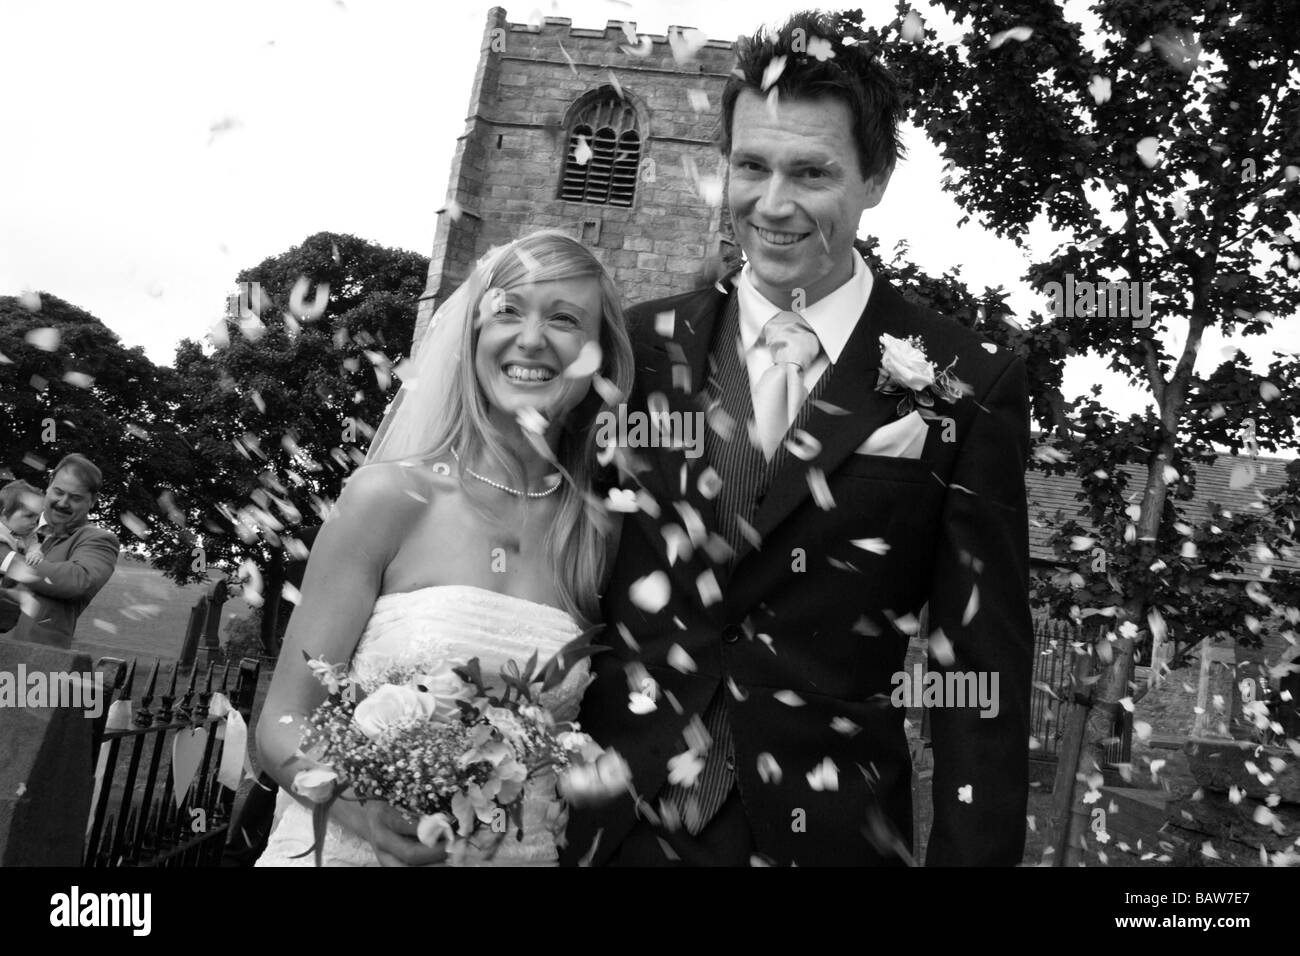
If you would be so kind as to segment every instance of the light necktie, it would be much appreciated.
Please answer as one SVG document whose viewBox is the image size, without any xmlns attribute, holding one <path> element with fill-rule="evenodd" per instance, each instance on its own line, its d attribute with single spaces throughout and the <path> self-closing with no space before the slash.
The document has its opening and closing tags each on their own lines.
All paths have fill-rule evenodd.
<svg viewBox="0 0 1300 956">
<path fill-rule="evenodd" d="M 767 460 L 771 460 L 807 396 L 802 374 L 820 354 L 821 349 L 819 339 L 802 317 L 793 312 L 782 311 L 765 324 L 762 337 L 772 354 L 773 365 L 763 372 L 754 390 L 754 410 L 760 446 Z"/>
</svg>

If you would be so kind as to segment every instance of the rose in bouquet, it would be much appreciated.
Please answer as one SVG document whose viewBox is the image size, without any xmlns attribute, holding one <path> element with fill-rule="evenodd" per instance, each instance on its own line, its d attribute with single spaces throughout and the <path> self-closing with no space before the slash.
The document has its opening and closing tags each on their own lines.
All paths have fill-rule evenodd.
<svg viewBox="0 0 1300 956">
<path fill-rule="evenodd" d="M 539 671 L 535 652 L 522 670 L 511 660 L 501 671 L 501 690 L 489 691 L 483 680 L 478 659 L 428 672 L 395 670 L 364 698 L 344 666 L 304 656 L 329 695 L 308 720 L 300 750 L 317 765 L 296 774 L 293 790 L 313 802 L 316 863 L 320 865 L 327 819 L 334 800 L 383 800 L 418 822 L 417 837 L 431 847 L 447 842 L 452 862 L 463 859 L 473 846 L 489 859 L 510 831 L 522 837 L 524 789 L 528 780 L 555 773 L 559 797 L 571 802 L 594 802 L 615 796 L 631 787 L 627 765 L 617 753 L 603 750 L 573 722 L 558 722 L 541 701 L 541 694 L 559 685 L 573 665 L 599 648 L 570 645 Z M 470 841 L 487 832 L 486 840 Z"/>
</svg>

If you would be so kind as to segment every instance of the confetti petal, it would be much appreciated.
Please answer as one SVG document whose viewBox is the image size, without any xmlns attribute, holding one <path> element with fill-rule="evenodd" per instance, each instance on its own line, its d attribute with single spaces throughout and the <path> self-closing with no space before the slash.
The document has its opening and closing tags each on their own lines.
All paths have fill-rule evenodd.
<svg viewBox="0 0 1300 956">
<path fill-rule="evenodd" d="M 670 594 L 670 584 L 666 573 L 662 571 L 656 571 L 634 582 L 629 591 L 629 598 L 635 606 L 648 613 L 655 613 L 662 609 L 668 602 Z"/>
</svg>

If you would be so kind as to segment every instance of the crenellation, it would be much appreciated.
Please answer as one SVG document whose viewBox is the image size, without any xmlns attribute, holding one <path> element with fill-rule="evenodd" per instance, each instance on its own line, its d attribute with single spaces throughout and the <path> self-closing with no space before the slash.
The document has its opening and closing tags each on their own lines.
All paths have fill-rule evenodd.
<svg viewBox="0 0 1300 956">
<path fill-rule="evenodd" d="M 625 304 L 696 288 L 717 270 L 715 261 L 731 228 L 725 216 L 702 200 L 687 168 L 689 158 L 702 178 L 719 175 L 719 159 L 714 141 L 717 105 L 735 57 L 733 43 L 709 39 L 691 59 L 677 60 L 684 43 L 668 39 L 685 28 L 670 26 L 663 35 L 644 33 L 627 23 L 637 39 L 632 43 L 621 20 L 609 20 L 603 29 L 574 28 L 568 17 L 546 17 L 537 25 L 509 23 L 505 9 L 495 6 L 487 15 L 465 132 L 456 147 L 447 194 L 456 198 L 464 214 L 454 222 L 446 213 L 438 218 L 426 291 L 421 303 L 420 328 L 488 249 L 540 228 L 560 228 L 591 241 L 592 232 L 580 229 L 583 221 L 599 222 L 599 238 L 591 246 L 621 287 Z M 634 106 L 641 139 L 640 163 L 631 206 L 563 200 L 561 190 L 569 141 L 565 120 L 588 93 L 617 86 Z M 690 99 L 692 90 L 705 93 L 711 109 L 697 113 Z"/>
</svg>

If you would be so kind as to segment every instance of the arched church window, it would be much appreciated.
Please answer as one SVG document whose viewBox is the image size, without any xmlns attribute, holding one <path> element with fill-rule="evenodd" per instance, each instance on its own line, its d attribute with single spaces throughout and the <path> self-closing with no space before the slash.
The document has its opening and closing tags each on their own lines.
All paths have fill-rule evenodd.
<svg viewBox="0 0 1300 956">
<path fill-rule="evenodd" d="M 610 89 L 606 88 L 575 112 L 570 124 L 560 194 L 561 199 L 575 202 L 629 206 L 633 203 L 641 153 L 641 141 L 634 107 Z"/>
</svg>

